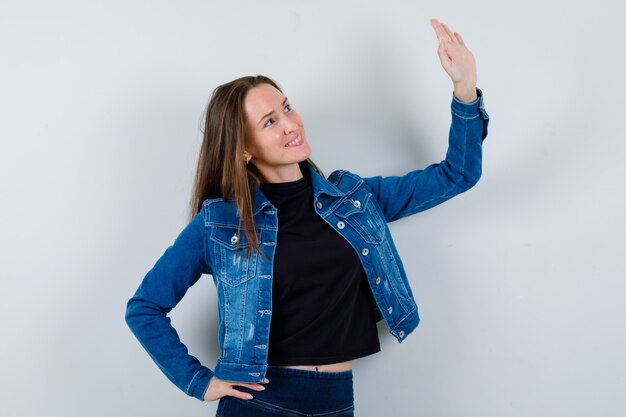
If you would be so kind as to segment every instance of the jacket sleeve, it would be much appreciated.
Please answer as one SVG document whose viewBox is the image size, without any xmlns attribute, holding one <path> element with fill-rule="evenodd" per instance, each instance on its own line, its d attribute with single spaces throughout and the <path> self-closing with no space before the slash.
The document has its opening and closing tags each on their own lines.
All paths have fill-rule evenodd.
<svg viewBox="0 0 626 417">
<path fill-rule="evenodd" d="M 194 285 L 203 273 L 211 273 L 205 250 L 205 227 L 202 209 L 184 229 L 146 275 L 133 296 L 127 303 L 125 318 L 126 322 L 143 347 L 168 379 L 187 394 L 203 401 L 203 397 L 214 371 L 201 365 L 198 359 L 188 353 L 186 346 L 182 343 L 167 314 L 171 311 L 184 296 L 188 288 Z"/>
<path fill-rule="evenodd" d="M 477 183 L 481 175 L 482 153 L 482 143 L 486 137 L 489 117 L 484 107 L 482 90 L 476 88 L 478 98 L 470 104 L 459 101 L 453 93 L 451 107 L 452 119 L 449 135 L 449 144 L 445 159 L 441 162 L 432 164 L 423 169 L 414 170 L 402 176 L 373 177 L 363 178 L 375 197 L 387 221 L 391 222 L 433 207 L 467 190 Z"/>
</svg>

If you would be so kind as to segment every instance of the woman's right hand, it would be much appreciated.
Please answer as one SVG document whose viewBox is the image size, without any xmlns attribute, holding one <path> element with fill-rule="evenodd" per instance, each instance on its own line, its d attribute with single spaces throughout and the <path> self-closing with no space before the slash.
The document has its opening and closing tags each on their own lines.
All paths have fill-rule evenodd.
<svg viewBox="0 0 626 417">
<path fill-rule="evenodd" d="M 240 391 L 233 388 L 235 385 L 242 386 L 258 391 L 262 391 L 266 388 L 260 383 L 255 383 L 231 382 L 223 381 L 214 376 L 213 376 L 205 393 L 203 399 L 206 401 L 214 401 L 226 396 L 231 396 L 245 400 L 251 399 L 252 397 L 249 393 Z M 270 383 L 267 378 L 261 383 Z"/>
<path fill-rule="evenodd" d="M 454 93 L 457 99 L 466 103 L 470 103 L 477 99 L 476 86 L 477 79 L 475 58 L 471 51 L 467 48 L 461 35 L 457 32 L 452 32 L 445 23 L 440 22 L 436 19 L 430 19 L 432 25 L 439 40 L 439 46 L 437 51 L 442 66 L 451 78 L 454 86 Z"/>
</svg>

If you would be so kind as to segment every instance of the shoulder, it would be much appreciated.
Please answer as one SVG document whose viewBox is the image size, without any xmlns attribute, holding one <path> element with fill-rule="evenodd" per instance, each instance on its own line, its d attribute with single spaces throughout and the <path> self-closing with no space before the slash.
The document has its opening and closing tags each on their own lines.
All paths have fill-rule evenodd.
<svg viewBox="0 0 626 417">
<path fill-rule="evenodd" d="M 204 210 L 208 210 L 213 206 L 218 206 L 234 202 L 234 200 L 226 200 L 223 198 L 208 198 L 203 201 L 202 208 Z"/>
<path fill-rule="evenodd" d="M 202 217 L 202 218 L 206 227 L 212 224 L 219 224 L 238 216 L 238 211 L 235 200 L 228 200 L 221 198 L 210 198 L 203 201 L 201 210 L 197 215 Z"/>
<path fill-rule="evenodd" d="M 347 170 L 343 169 L 339 169 L 332 172 L 328 177 L 328 181 L 339 188 L 344 192 L 348 192 L 353 190 L 363 184 L 363 179 L 357 174 Z"/>
</svg>

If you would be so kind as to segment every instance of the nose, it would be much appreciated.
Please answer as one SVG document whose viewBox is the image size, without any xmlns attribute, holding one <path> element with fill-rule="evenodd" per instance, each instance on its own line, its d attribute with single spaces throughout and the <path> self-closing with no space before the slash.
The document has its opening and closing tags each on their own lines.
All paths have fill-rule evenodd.
<svg viewBox="0 0 626 417">
<path fill-rule="evenodd" d="M 285 119 L 284 127 L 284 131 L 286 135 L 288 135 L 297 130 L 298 126 L 298 124 L 294 121 L 295 120 Z"/>
</svg>

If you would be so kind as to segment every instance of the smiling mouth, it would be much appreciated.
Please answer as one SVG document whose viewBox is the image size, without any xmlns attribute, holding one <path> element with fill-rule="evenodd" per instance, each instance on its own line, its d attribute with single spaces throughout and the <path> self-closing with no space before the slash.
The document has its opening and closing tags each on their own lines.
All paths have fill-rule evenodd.
<svg viewBox="0 0 626 417">
<path fill-rule="evenodd" d="M 299 145 L 302 141 L 302 139 L 300 135 L 299 137 L 286 144 L 285 147 L 291 147 L 289 146 Z"/>
</svg>

